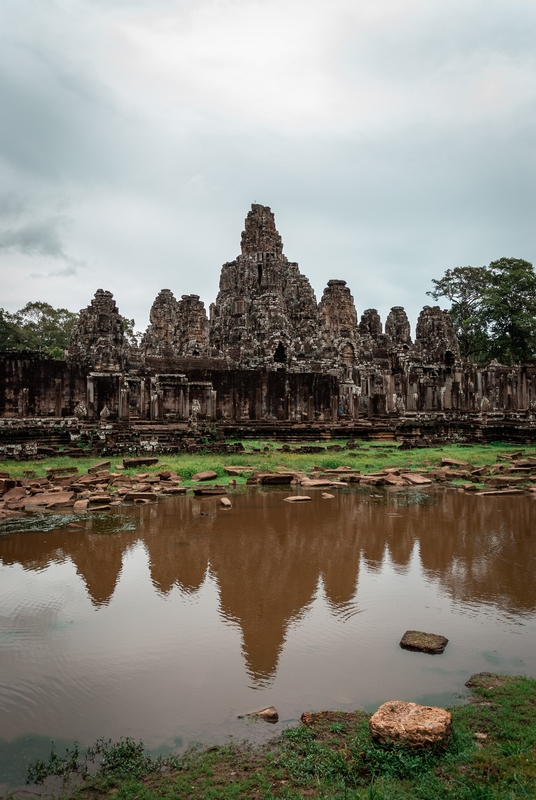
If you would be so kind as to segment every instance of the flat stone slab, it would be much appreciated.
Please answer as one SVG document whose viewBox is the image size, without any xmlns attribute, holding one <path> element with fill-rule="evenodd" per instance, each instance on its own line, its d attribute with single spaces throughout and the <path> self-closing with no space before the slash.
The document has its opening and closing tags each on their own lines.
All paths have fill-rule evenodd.
<svg viewBox="0 0 536 800">
<path fill-rule="evenodd" d="M 311 501 L 311 497 L 306 495 L 294 495 L 296 496 L 292 496 L 285 498 L 284 497 L 284 502 L 297 503 L 302 502 Z"/>
<path fill-rule="evenodd" d="M 464 468 L 472 466 L 467 462 L 462 461 L 446 457 L 441 457 L 441 466 L 456 466 Z"/>
<path fill-rule="evenodd" d="M 205 470 L 207 471 L 202 471 L 193 475 L 191 479 L 192 481 L 197 482 L 208 481 L 217 478 L 217 473 L 212 470 Z"/>
<path fill-rule="evenodd" d="M 108 469 L 111 465 L 111 461 L 104 461 L 99 463 L 98 463 L 89 468 L 88 469 L 88 474 L 95 473 L 99 472 L 99 471 Z"/>
<path fill-rule="evenodd" d="M 64 467 L 54 468 L 46 468 L 46 472 L 48 477 L 54 477 L 62 475 L 72 475 L 78 473 L 78 468 L 74 467 Z"/>
<path fill-rule="evenodd" d="M 154 492 L 132 491 L 134 492 L 129 492 L 122 497 L 126 501 L 146 500 L 149 501 L 156 501 L 157 496 Z"/>
<path fill-rule="evenodd" d="M 497 476 L 485 479 L 484 482 L 485 485 L 491 487 L 499 487 L 503 486 L 507 487 L 514 486 L 524 483 L 526 480 L 525 476 L 521 477 L 517 476 L 503 475 L 505 476 Z"/>
<path fill-rule="evenodd" d="M 429 748 L 446 742 L 452 733 L 452 715 L 442 708 L 430 706 L 422 706 L 415 703 L 393 700 L 383 704 L 369 720 L 369 727 L 373 738 L 382 743 L 390 743 L 401 744 L 416 748 Z"/>
<path fill-rule="evenodd" d="M 74 494 L 73 492 L 44 492 L 25 498 L 24 499 L 24 506 L 57 506 L 73 502 Z"/>
<path fill-rule="evenodd" d="M 127 458 L 123 459 L 123 467 L 126 469 L 131 468 L 135 468 L 141 466 L 150 466 L 158 463 L 159 458 L 155 457 L 149 457 L 145 458 Z"/>
<path fill-rule="evenodd" d="M 195 496 L 214 496 L 223 495 L 227 494 L 227 488 L 223 486 L 206 486 L 200 487 L 193 488 L 193 492 Z"/>
<path fill-rule="evenodd" d="M 295 474 L 290 472 L 283 472 L 279 473 L 275 473 L 259 474 L 259 483 L 262 485 L 289 485 L 295 477 Z"/>
<path fill-rule="evenodd" d="M 400 641 L 401 648 L 432 654 L 442 654 L 449 640 L 444 636 L 412 630 L 407 630 Z"/>
<path fill-rule="evenodd" d="M 420 474 L 408 473 L 401 473 L 401 478 L 413 485 L 428 485 L 433 483 L 431 479 Z"/>
<path fill-rule="evenodd" d="M 475 496 L 500 496 L 517 495 L 521 495 L 525 493 L 522 489 L 510 488 L 505 489 L 500 489 L 485 491 L 480 491 L 475 493 Z"/>
</svg>

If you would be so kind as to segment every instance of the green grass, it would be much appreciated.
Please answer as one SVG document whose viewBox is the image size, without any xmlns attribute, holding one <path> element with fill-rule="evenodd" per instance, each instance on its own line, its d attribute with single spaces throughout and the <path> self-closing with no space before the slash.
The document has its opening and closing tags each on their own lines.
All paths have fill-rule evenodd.
<svg viewBox="0 0 536 800">
<path fill-rule="evenodd" d="M 361 442 L 358 450 L 311 454 L 289 453 L 282 451 L 281 444 L 273 442 L 243 442 L 245 449 L 258 448 L 261 452 L 219 455 L 207 453 L 167 455 L 160 456 L 158 465 L 125 471 L 127 475 L 139 472 L 158 472 L 164 469 L 170 469 L 179 473 L 187 484 L 196 472 L 212 469 L 218 474 L 214 482 L 227 483 L 233 479 L 225 474 L 224 465 L 251 465 L 252 470 L 272 470 L 282 465 L 291 470 L 309 473 L 314 466 L 325 468 L 335 468 L 342 465 L 352 467 L 364 473 L 376 471 L 386 467 L 400 467 L 427 471 L 439 467 L 442 457 L 448 457 L 467 462 L 476 467 L 497 462 L 497 457 L 522 450 L 527 457 L 536 457 L 536 445 L 521 447 L 497 442 L 487 446 L 478 445 L 466 446 L 452 445 L 407 451 L 399 451 L 398 447 L 386 448 L 379 444 Z M 67 457 L 58 457 L 25 462 L 11 460 L 0 462 L 0 470 L 9 472 L 12 477 L 23 477 L 24 471 L 33 470 L 37 477 L 45 477 L 47 467 L 77 467 L 80 473 L 85 473 L 92 465 L 104 461 L 102 457 L 74 459 Z M 112 469 L 122 464 L 122 457 L 110 457 Z M 238 484 L 244 484 L 247 476 L 235 478 Z M 328 442 L 330 444 L 346 444 L 346 440 Z M 308 443 L 326 447 L 326 442 Z"/>
<path fill-rule="evenodd" d="M 79 800 L 101 800 L 111 796 L 126 800 L 245 800 L 251 798 L 294 800 L 305 797 L 357 800 L 363 798 L 382 800 L 436 800 L 447 797 L 456 800 L 502 800 L 536 797 L 536 680 L 482 674 L 475 676 L 470 703 L 452 708 L 455 732 L 445 750 L 417 751 L 398 746 L 381 746 L 373 741 L 369 732 L 367 715 L 363 712 L 323 712 L 313 717 L 309 724 L 286 730 L 274 741 L 259 748 L 244 746 L 214 747 L 204 751 L 192 749 L 182 756 L 164 759 L 147 757 L 140 744 L 128 739 L 115 743 L 98 743 L 96 750 L 103 758 L 98 774 L 85 777 L 85 783 L 72 793 Z M 48 766 L 45 762 L 34 765 L 32 775 L 63 774 L 55 755 Z M 65 756 L 66 769 L 73 769 L 73 752 Z M 79 758 L 81 772 L 85 773 L 85 761 Z"/>
</svg>

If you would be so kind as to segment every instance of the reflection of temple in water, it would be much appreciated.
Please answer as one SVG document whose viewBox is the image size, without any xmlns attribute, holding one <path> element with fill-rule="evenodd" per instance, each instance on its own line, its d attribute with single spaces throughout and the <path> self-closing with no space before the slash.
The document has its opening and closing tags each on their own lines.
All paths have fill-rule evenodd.
<svg viewBox="0 0 536 800">
<path fill-rule="evenodd" d="M 281 492 L 259 492 L 235 497 L 233 512 L 219 512 L 215 503 L 180 497 L 152 506 L 119 510 L 116 524 L 138 522 L 137 530 L 99 534 L 99 520 L 88 518 L 86 531 L 60 529 L 52 532 L 11 534 L 0 539 L 0 560 L 5 564 L 21 564 L 25 569 L 36 570 L 70 559 L 83 579 L 92 602 L 101 606 L 111 601 L 126 551 L 140 540 L 146 548 L 152 582 L 157 591 L 166 596 L 175 586 L 188 595 L 197 592 L 209 573 L 219 586 L 221 616 L 240 625 L 247 671 L 258 685 L 273 677 L 289 625 L 303 614 L 315 597 L 320 580 L 332 610 L 341 613 L 356 596 L 360 567 L 378 571 L 388 557 L 397 571 L 406 571 L 416 545 L 425 577 L 436 582 L 454 601 L 488 603 L 510 613 L 527 613 L 536 610 L 536 597 L 532 587 L 536 558 L 531 537 L 531 500 L 514 497 L 494 500 L 464 496 L 452 491 L 428 496 L 410 491 L 387 494 L 387 501 L 359 493 L 340 494 L 328 503 L 315 494 L 313 502 L 298 507 L 283 503 Z"/>
</svg>

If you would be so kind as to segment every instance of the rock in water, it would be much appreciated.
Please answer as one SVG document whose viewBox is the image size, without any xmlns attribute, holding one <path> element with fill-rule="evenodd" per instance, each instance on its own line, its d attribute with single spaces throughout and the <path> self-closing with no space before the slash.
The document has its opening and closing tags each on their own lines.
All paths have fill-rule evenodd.
<svg viewBox="0 0 536 800">
<path fill-rule="evenodd" d="M 369 724 L 372 737 L 382 743 L 404 744 L 411 747 L 420 748 L 426 748 L 446 742 L 452 732 L 452 715 L 442 708 L 430 706 L 422 706 L 414 703 L 395 700 L 384 703 L 370 719 Z"/>
<path fill-rule="evenodd" d="M 441 635 L 426 633 L 419 631 L 407 630 L 399 643 L 402 648 L 432 654 L 442 654 L 449 640 Z"/>
<path fill-rule="evenodd" d="M 311 497 L 306 495 L 296 495 L 294 496 L 290 496 L 284 499 L 285 502 L 291 502 L 291 503 L 311 501 Z"/>
<path fill-rule="evenodd" d="M 273 724 L 278 721 L 279 717 L 277 710 L 273 707 L 267 707 L 258 711 L 248 713 L 243 715 L 239 715 L 238 719 L 239 718 L 248 717 L 259 719 Z"/>
<path fill-rule="evenodd" d="M 232 508 L 232 504 L 229 498 L 223 496 L 220 500 L 220 505 L 224 508 L 228 509 Z"/>
</svg>

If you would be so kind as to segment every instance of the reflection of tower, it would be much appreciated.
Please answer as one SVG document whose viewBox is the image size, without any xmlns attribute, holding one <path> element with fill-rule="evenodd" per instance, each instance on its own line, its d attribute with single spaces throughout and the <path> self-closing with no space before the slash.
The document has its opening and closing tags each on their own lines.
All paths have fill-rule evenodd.
<svg viewBox="0 0 536 800">
<path fill-rule="evenodd" d="M 424 573 L 454 599 L 464 602 L 486 602 L 512 613 L 532 613 L 536 608 L 532 577 L 536 569 L 536 555 L 533 545 L 532 505 L 528 498 L 494 498 L 478 506 L 463 494 L 425 495 L 405 489 L 374 506 L 366 495 L 340 493 L 328 503 L 315 494 L 311 503 L 295 506 L 282 502 L 282 492 L 256 493 L 235 497 L 233 514 L 200 515 L 201 508 L 208 510 L 211 505 L 182 497 L 139 508 L 126 509 L 102 519 L 87 518 L 88 532 L 57 530 L 42 534 L 14 533 L 0 538 L 0 561 L 4 564 L 20 564 L 27 570 L 43 570 L 47 565 L 71 559 L 85 583 L 93 605 L 102 606 L 110 602 L 121 570 L 123 554 L 135 541 L 142 541 L 148 553 L 153 583 L 158 592 L 167 593 L 175 586 L 190 594 L 200 589 L 209 568 L 219 588 L 221 614 L 241 626 L 246 669 L 257 687 L 273 679 L 289 625 L 303 614 L 315 596 L 320 577 L 332 611 L 341 616 L 356 594 L 360 557 L 368 570 L 379 570 L 388 553 L 396 571 L 406 571 L 417 544 Z M 137 530 L 113 533 L 126 522 L 138 521 Z M 428 505 L 412 504 L 425 498 Z"/>
<path fill-rule="evenodd" d="M 89 595 L 94 605 L 105 605 L 109 603 L 113 595 L 121 569 L 124 553 L 133 538 L 131 533 L 126 542 L 124 534 L 112 535 L 85 534 L 78 548 L 72 548 L 70 556 L 77 569 L 77 574 L 82 576 L 86 584 Z"/>
<path fill-rule="evenodd" d="M 61 563 L 70 559 L 76 567 L 77 574 L 83 579 L 92 603 L 97 606 L 108 604 L 113 596 L 121 569 L 124 553 L 138 537 L 134 531 L 121 531 L 123 519 L 115 514 L 104 519 L 92 518 L 87 520 L 86 531 L 67 531 L 63 529 L 47 532 L 45 536 L 26 533 L 14 534 L 0 538 L 0 559 L 3 564 L 20 563 L 24 569 L 41 570 L 53 563 Z"/>
<path fill-rule="evenodd" d="M 149 558 L 150 571 L 153 584 L 160 593 L 167 594 L 175 585 L 187 594 L 192 594 L 199 590 L 205 579 L 209 560 L 210 540 L 206 535 L 198 536 L 212 531 L 213 517 L 198 517 L 199 503 L 192 500 L 192 504 L 185 502 L 186 498 L 180 497 L 166 502 L 159 507 L 145 508 L 141 512 L 158 511 L 151 520 L 152 525 L 144 525 L 144 539 Z M 197 513 L 192 519 L 192 510 Z"/>
<path fill-rule="evenodd" d="M 254 504 L 244 504 L 223 537 L 220 527 L 218 537 L 213 539 L 211 549 L 211 566 L 220 586 L 222 612 L 226 617 L 239 623 L 243 633 L 243 646 L 248 672 L 258 686 L 273 678 L 289 624 L 299 618 L 314 598 L 319 578 L 322 574 L 327 598 L 335 607 L 346 603 L 355 596 L 359 563 L 359 545 L 355 522 L 355 500 L 351 497 L 339 499 L 347 506 L 347 514 L 319 514 L 315 503 L 296 507 L 283 503 L 280 493 L 256 494 Z"/>
</svg>

